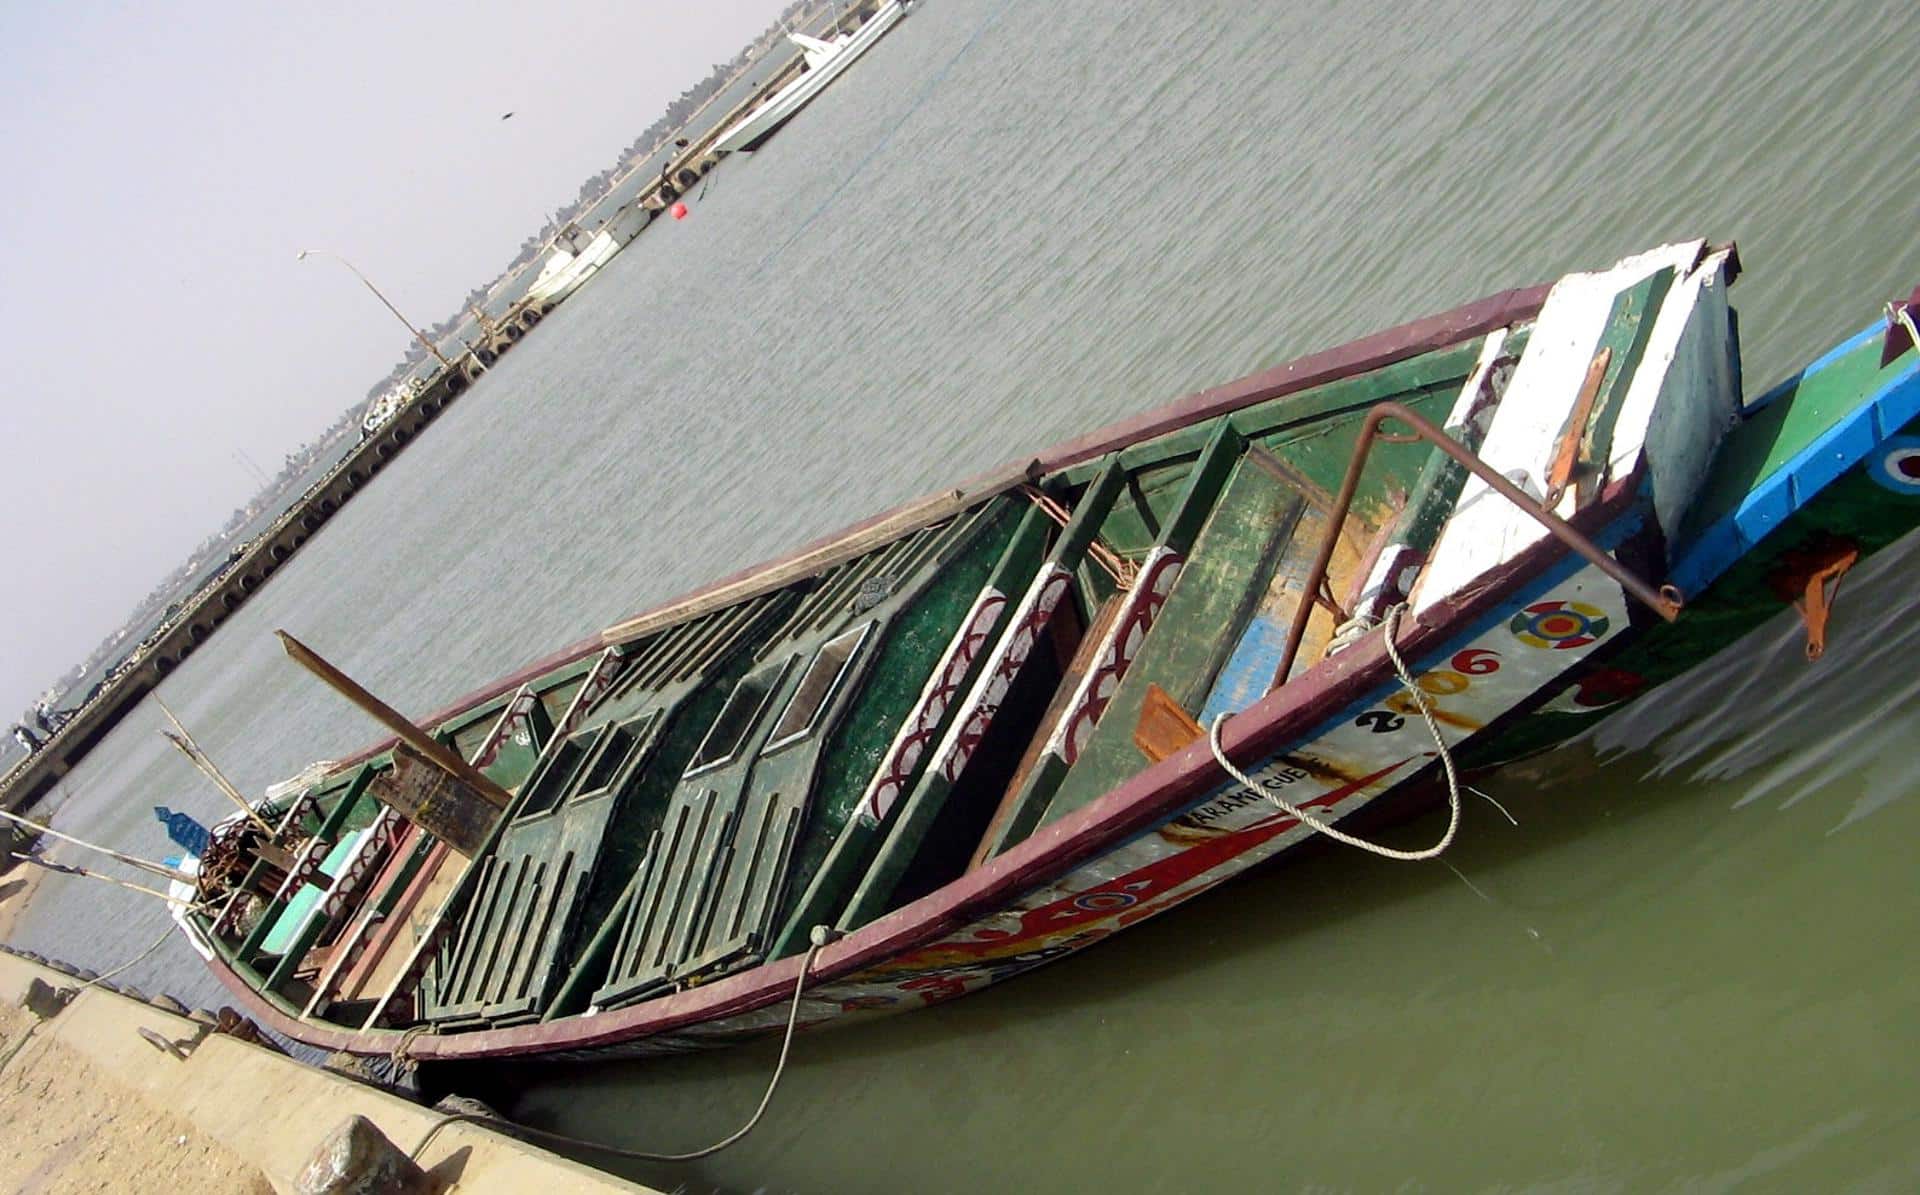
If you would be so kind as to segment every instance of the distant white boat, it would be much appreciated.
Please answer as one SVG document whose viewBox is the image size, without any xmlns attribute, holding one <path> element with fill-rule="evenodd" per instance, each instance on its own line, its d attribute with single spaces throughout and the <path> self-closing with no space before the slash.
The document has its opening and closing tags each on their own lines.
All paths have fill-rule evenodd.
<svg viewBox="0 0 1920 1195">
<path fill-rule="evenodd" d="M 417 377 L 410 377 L 382 394 L 370 404 L 361 421 L 361 436 L 363 440 L 377 431 L 425 390 L 425 381 Z"/>
<path fill-rule="evenodd" d="M 564 299 L 601 268 L 618 250 L 619 244 L 611 232 L 603 229 L 575 248 L 556 246 L 527 290 L 526 299 L 532 304 L 544 308 Z"/>
<path fill-rule="evenodd" d="M 827 41 L 796 33 L 786 35 L 802 49 L 806 62 L 803 73 L 718 137 L 712 148 L 714 153 L 750 152 L 846 69 L 905 14 L 907 5 L 900 0 L 888 0 L 858 29 Z"/>
</svg>

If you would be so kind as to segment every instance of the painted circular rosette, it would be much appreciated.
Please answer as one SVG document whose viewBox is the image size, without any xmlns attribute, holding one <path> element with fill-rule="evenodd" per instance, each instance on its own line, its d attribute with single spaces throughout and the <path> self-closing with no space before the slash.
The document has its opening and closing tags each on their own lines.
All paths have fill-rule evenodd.
<svg viewBox="0 0 1920 1195">
<path fill-rule="evenodd" d="M 1589 645 L 1606 634 L 1610 626 L 1609 619 L 1602 610 L 1580 602 L 1554 600 L 1533 604 L 1515 615 L 1509 624 L 1509 631 L 1527 646 L 1544 649 L 1571 649 Z"/>
<path fill-rule="evenodd" d="M 1100 913 L 1120 911 L 1131 907 L 1138 902 L 1138 897 L 1129 892 L 1108 890 L 1083 894 L 1073 899 L 1073 906 L 1084 911 Z"/>
<path fill-rule="evenodd" d="M 1904 435 L 1890 438 L 1879 450 L 1878 455 L 1869 464 L 1870 476 L 1881 486 L 1895 493 L 1911 496 L 1920 495 L 1920 436 Z"/>
</svg>

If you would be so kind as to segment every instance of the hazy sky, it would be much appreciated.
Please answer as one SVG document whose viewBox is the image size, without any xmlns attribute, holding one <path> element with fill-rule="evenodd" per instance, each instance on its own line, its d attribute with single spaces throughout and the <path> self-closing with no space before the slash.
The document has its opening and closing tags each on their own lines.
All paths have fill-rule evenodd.
<svg viewBox="0 0 1920 1195">
<path fill-rule="evenodd" d="M 305 246 L 349 256 L 417 324 L 435 323 L 508 262 L 522 241 L 660 114 L 666 103 L 772 23 L 783 0 L 697 0 L 693 4 L 466 0 L 456 4 L 14 3 L 0 7 L 0 263 L 0 505 L 7 533 L 0 621 L 0 729 L 124 618 L 130 608 L 258 487 L 237 453 L 276 473 L 286 454 L 317 435 L 396 363 L 408 334 L 335 262 L 293 258 Z"/>
</svg>

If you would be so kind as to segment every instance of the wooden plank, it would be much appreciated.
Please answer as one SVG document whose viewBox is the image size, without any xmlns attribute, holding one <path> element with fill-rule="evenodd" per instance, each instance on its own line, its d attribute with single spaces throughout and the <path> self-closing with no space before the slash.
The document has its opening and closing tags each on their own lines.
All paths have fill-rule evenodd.
<svg viewBox="0 0 1920 1195">
<path fill-rule="evenodd" d="M 518 914 L 480 925 L 476 932 L 489 940 L 488 953 L 466 957 L 447 952 L 449 975 L 461 975 L 464 987 L 428 1004 L 436 1023 L 473 1016 L 493 1025 L 530 1017 L 541 1010 L 559 973 L 558 956 L 571 940 L 576 920 L 599 863 L 606 832 L 636 777 L 657 744 L 662 712 L 653 708 L 623 722 L 606 722 L 575 735 L 575 742 L 593 740 L 594 746 L 581 753 L 543 805 L 530 780 L 515 819 L 494 851 L 493 860 L 534 869 L 534 897 L 509 897 Z M 471 971 L 483 966 L 489 978 L 475 981 Z M 480 897 L 469 908 L 479 911 Z M 554 776 L 549 767 L 539 775 Z"/>
<path fill-rule="evenodd" d="M 444 845 L 421 836 L 412 849 L 421 852 L 421 859 L 385 916 L 368 922 L 365 947 L 339 985 L 340 999 L 361 999 L 385 990 L 397 980 L 412 943 L 419 941 L 432 927 L 433 915 L 464 873 L 469 863 Z"/>
<path fill-rule="evenodd" d="M 1060 687 L 1061 693 L 1045 715 L 1035 736 L 1038 767 L 1025 763 L 975 855 L 975 866 L 1030 833 L 1096 727 L 1154 625 L 1194 543 L 1243 458 L 1269 473 L 1279 484 L 1306 496 L 1287 468 L 1257 446 L 1249 446 L 1228 420 L 1219 420 L 1185 482 L 1179 499 L 1130 587 L 1092 629 Z"/>
<path fill-rule="evenodd" d="M 1197 701 L 1229 658 L 1240 633 L 1265 596 L 1283 545 L 1290 541 L 1309 506 L 1298 489 L 1242 457 L 1184 563 L 1155 622 L 1157 630 L 1138 645 L 1130 666 L 1107 702 L 1103 718 L 1093 728 L 1038 822 L 1044 826 L 1104 794 L 1144 765 L 1131 740 L 1148 684 L 1157 682 L 1183 701 Z"/>
<path fill-rule="evenodd" d="M 866 866 L 901 799 L 910 793 L 924 774 L 935 747 L 964 706 L 962 699 L 990 657 L 1011 606 L 1007 594 L 1027 588 L 1044 555 L 1050 521 L 1037 507 L 1028 506 L 973 602 L 957 626 L 838 835 L 774 939 L 769 955 L 780 958 L 802 946 L 812 926 L 831 922 Z"/>
<path fill-rule="evenodd" d="M 1311 505 L 1302 510 L 1290 537 L 1272 552 L 1271 577 L 1209 690 L 1188 693 L 1199 710 L 1198 720 L 1204 727 L 1223 712 L 1239 712 L 1264 696 L 1271 687 L 1298 604 L 1306 598 L 1306 583 L 1319 547 L 1328 533 L 1331 517 Z M 1321 604 L 1312 613 L 1291 673 L 1297 677 L 1317 663 L 1336 628 L 1334 616 Z M 1345 535 L 1336 544 L 1328 569 L 1329 582 L 1335 585 L 1357 572 L 1359 552 Z"/>
<path fill-rule="evenodd" d="M 498 808 L 471 785 L 415 754 L 407 744 L 396 744 L 393 770 L 374 779 L 371 788 L 372 795 L 416 826 L 470 859 L 482 850 L 490 832 L 500 815 Z"/>
<path fill-rule="evenodd" d="M 1150 683 L 1147 688 L 1140 715 L 1134 731 L 1133 742 L 1151 763 L 1159 763 L 1205 737 L 1207 733 L 1204 727 L 1162 688 L 1158 684 Z"/>
<path fill-rule="evenodd" d="M 1033 736 L 967 866 L 971 871 L 998 852 L 1004 842 L 1018 840 L 1029 833 L 1039 809 L 1030 796 L 1036 790 L 1050 794 L 1068 768 L 1066 762 L 1050 749 L 1050 729 L 1060 723 L 1083 694 L 1083 682 L 1090 676 L 1109 644 L 1109 636 L 1125 609 L 1124 595 L 1114 594 L 1102 603 L 1065 661 L 1061 678 Z M 1055 633 L 1056 647 L 1065 634 Z"/>
<path fill-rule="evenodd" d="M 388 906 L 413 872 L 409 869 L 420 862 L 419 845 L 426 841 L 415 827 L 403 824 L 377 874 L 367 888 L 367 895 L 358 908 L 352 911 L 352 924 L 342 936 L 334 955 L 302 1013 L 303 1019 L 324 1008 L 337 991 L 346 991 L 364 969 L 362 964 L 368 960 L 363 946 L 368 940 L 369 931 L 392 911 Z"/>
<path fill-rule="evenodd" d="M 412 934 L 412 944 L 403 956 L 400 952 L 401 937 L 399 925 L 388 932 L 365 984 L 368 991 L 378 990 L 382 993 L 361 1027 L 362 1031 L 373 1029 L 396 999 L 400 998 L 420 977 L 424 966 L 438 948 L 449 918 L 456 915 L 480 868 L 447 850 L 439 860 L 430 858 L 409 894 L 419 888 L 413 910 L 404 927 Z M 515 721 L 511 705 L 502 714 L 475 756 L 488 759 L 502 736 L 508 734 Z M 502 835 L 510 819 L 505 816 L 497 818 L 481 853 Z M 431 909 L 431 913 L 422 918 L 421 911 Z"/>
<path fill-rule="evenodd" d="M 881 913 L 977 747 L 992 726 L 1001 703 L 1063 601 L 1072 601 L 1073 571 L 1083 562 L 1126 486 L 1127 474 L 1117 453 L 1109 454 L 1073 509 L 1066 525 L 1012 616 L 1003 622 L 998 638 L 960 708 L 902 805 L 897 819 L 849 899 L 837 923 L 844 928 L 859 925 Z"/>
<path fill-rule="evenodd" d="M 1630 336 L 1655 315 L 1645 310 L 1646 294 L 1658 274 L 1691 265 L 1700 252 L 1700 242 L 1660 248 L 1628 259 L 1605 271 L 1570 275 L 1556 284 L 1530 333 L 1528 343 L 1478 454 L 1487 464 L 1537 496 L 1543 496 L 1560 430 L 1568 424 L 1584 379 L 1606 336 Z M 1414 594 L 1413 611 L 1421 613 L 1548 534 L 1540 524 L 1494 494 L 1484 482 L 1474 477 L 1465 483 L 1454 512 L 1441 534 Z M 1564 497 L 1556 513 L 1571 514 L 1576 500 L 1572 492 Z M 1625 364 L 1625 352 L 1614 352 L 1615 365 Z"/>
<path fill-rule="evenodd" d="M 894 822 L 835 923 L 842 928 L 858 927 L 884 912 L 893 892 L 983 739 L 987 736 L 1008 692 L 1047 630 L 1061 602 L 1071 599 L 1071 573 L 1057 554 L 1040 567 L 1017 607 L 1004 622 L 972 685 L 907 795 L 898 802 Z"/>
<path fill-rule="evenodd" d="M 510 794 L 432 736 L 388 706 L 284 630 L 277 630 L 278 635 L 288 655 L 378 721 L 421 756 L 462 780 L 496 808 L 503 809 L 512 801 Z"/>
<path fill-rule="evenodd" d="M 1661 308 L 1619 412 L 1618 424 L 1637 434 L 1617 436 L 1610 448 L 1609 473 L 1623 477 L 1636 454 L 1642 454 L 1651 484 L 1656 517 L 1672 543 L 1708 473 L 1708 469 L 1742 400 L 1734 332 L 1727 294 L 1733 262 L 1731 248 L 1711 253 L 1675 284 Z M 1751 438 L 1778 451 L 1787 441 L 1783 436 L 1755 436 Z M 1665 407 L 1656 416 L 1656 403 Z"/>
</svg>

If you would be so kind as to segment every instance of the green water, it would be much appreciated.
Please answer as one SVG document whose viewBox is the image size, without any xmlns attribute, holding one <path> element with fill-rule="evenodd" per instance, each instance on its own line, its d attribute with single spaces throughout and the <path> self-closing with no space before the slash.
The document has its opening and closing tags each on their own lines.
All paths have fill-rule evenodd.
<svg viewBox="0 0 1920 1195">
<path fill-rule="evenodd" d="M 284 625 L 402 708 L 419 712 L 629 612 L 904 499 L 1183 393 L 1389 324 L 1679 237 L 1738 238 L 1750 276 L 1737 288 L 1750 392 L 1828 347 L 1920 281 L 1913 72 L 1920 13 L 1912 4 L 1183 4 L 930 0 L 754 158 L 718 170 L 684 222 L 651 228 L 338 517 L 163 688 L 234 779 L 254 790 L 375 731 L 285 662 L 268 632 Z M 1847 580 L 1827 658 L 1809 668 L 1786 622 L 1573 747 L 1482 784 L 1520 824 L 1475 797 L 1449 865 L 1404 866 L 1331 850 L 1235 884 L 1068 961 L 957 1004 L 804 1038 L 769 1118 L 743 1145 L 699 1166 L 637 1171 L 657 1185 L 702 1190 L 1907 1190 L 1920 1187 L 1912 843 L 1920 841 L 1911 546 Z M 731 1131 L 756 1102 L 774 1053 L 768 1044 L 650 1064 L 486 1075 L 530 1119 L 644 1148 L 693 1148 Z M 154 801 L 216 816 L 221 804 L 156 735 L 158 712 L 143 706 L 72 775 L 62 822 L 155 853 Z M 161 923 L 131 898 L 56 881 L 18 936 L 24 945 L 101 967 L 141 950 Z M 176 946 L 132 975 L 201 1003 L 218 998 L 194 959 Z"/>
</svg>

